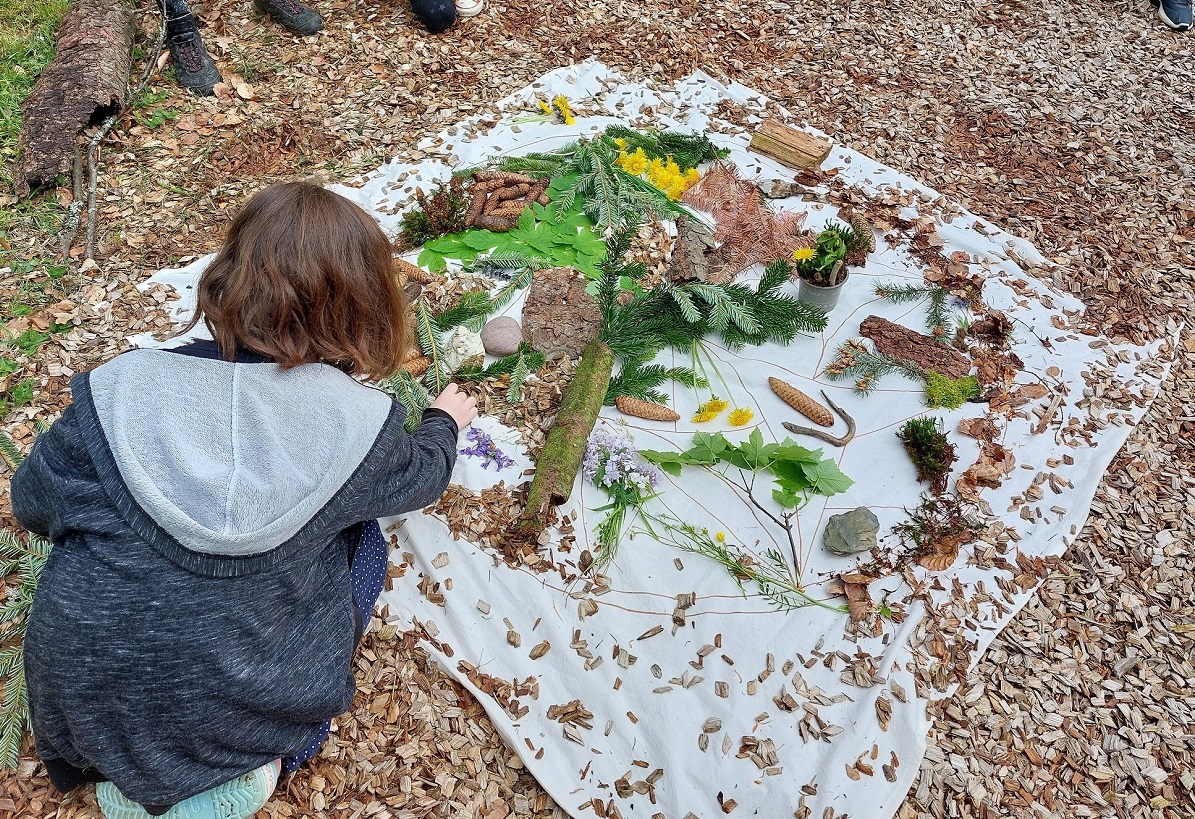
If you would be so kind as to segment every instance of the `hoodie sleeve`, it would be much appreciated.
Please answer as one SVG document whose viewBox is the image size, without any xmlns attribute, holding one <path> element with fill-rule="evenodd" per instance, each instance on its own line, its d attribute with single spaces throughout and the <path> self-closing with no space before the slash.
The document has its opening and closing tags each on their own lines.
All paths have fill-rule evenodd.
<svg viewBox="0 0 1195 819">
<path fill-rule="evenodd" d="M 374 460 L 371 479 L 358 497 L 360 518 L 367 519 L 391 516 L 420 509 L 436 501 L 446 489 L 457 457 L 458 428 L 451 416 L 437 408 L 424 411 L 420 426 L 410 435 L 403 428 L 404 414 L 397 404 L 380 435 L 370 460 Z"/>
<path fill-rule="evenodd" d="M 35 534 L 56 539 L 64 528 L 65 510 L 65 499 L 73 482 L 84 478 L 83 472 L 88 461 L 84 447 L 79 438 L 78 420 L 74 405 L 70 405 L 59 420 L 37 439 L 30 453 L 17 470 L 11 481 L 10 491 L 13 514 L 21 525 Z"/>
</svg>

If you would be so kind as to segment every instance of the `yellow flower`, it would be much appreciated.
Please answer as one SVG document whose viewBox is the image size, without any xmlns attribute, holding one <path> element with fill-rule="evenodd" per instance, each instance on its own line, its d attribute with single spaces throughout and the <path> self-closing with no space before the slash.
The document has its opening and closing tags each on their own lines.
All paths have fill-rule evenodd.
<svg viewBox="0 0 1195 819">
<path fill-rule="evenodd" d="M 727 402 L 715 397 L 710 399 L 698 407 L 697 412 L 692 418 L 692 422 L 696 423 L 700 423 L 714 419 L 724 410 L 729 406 Z"/>
<path fill-rule="evenodd" d="M 715 536 L 716 540 L 720 543 L 725 543 L 726 539 L 725 533 L 721 531 L 718 531 Z"/>
<path fill-rule="evenodd" d="M 750 422 L 754 416 L 753 411 L 749 408 L 737 408 L 730 413 L 728 417 L 729 423 L 733 426 L 742 426 Z"/>
<path fill-rule="evenodd" d="M 793 252 L 792 257 L 795 261 L 802 262 L 811 260 L 816 254 L 816 250 L 811 247 L 803 247 L 797 249 Z"/>
<path fill-rule="evenodd" d="M 702 423 L 714 419 L 719 413 L 707 411 L 700 411 L 692 417 L 691 421 L 694 423 Z"/>
<path fill-rule="evenodd" d="M 638 147 L 635 151 L 629 154 L 621 152 L 615 163 L 620 166 L 628 173 L 635 176 L 641 175 L 648 166 L 648 160 L 646 154 Z"/>
<path fill-rule="evenodd" d="M 615 138 L 614 142 L 617 145 L 621 152 L 625 152 L 627 144 L 625 139 L 621 138 Z"/>
<path fill-rule="evenodd" d="M 551 100 L 553 105 L 559 113 L 565 125 L 571 125 L 575 123 L 575 119 L 572 112 L 568 99 L 563 95 L 558 95 Z"/>
<path fill-rule="evenodd" d="M 545 101 L 541 99 L 537 99 L 538 107 L 544 112 L 548 114 L 554 114 L 552 107 Z"/>
<path fill-rule="evenodd" d="M 707 402 L 705 406 L 707 409 L 716 413 L 720 413 L 729 407 L 729 403 L 719 398 L 713 397 Z"/>
<path fill-rule="evenodd" d="M 686 187 L 690 187 L 700 180 L 700 172 L 695 168 L 690 168 L 685 174 Z"/>
</svg>

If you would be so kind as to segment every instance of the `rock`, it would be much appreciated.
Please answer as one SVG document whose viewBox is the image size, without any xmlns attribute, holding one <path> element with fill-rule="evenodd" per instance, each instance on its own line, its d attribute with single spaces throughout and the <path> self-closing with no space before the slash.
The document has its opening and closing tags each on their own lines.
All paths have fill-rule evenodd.
<svg viewBox="0 0 1195 819">
<path fill-rule="evenodd" d="M 456 329 L 445 343 L 443 362 L 447 371 L 451 373 L 460 368 L 463 363 L 476 356 L 484 356 L 485 351 L 480 334 L 473 332 L 462 327 Z"/>
<path fill-rule="evenodd" d="M 486 354 L 500 357 L 514 354 L 518 349 L 522 341 L 522 329 L 518 321 L 508 316 L 500 316 L 489 321 L 483 328 L 480 335 Z"/>
<path fill-rule="evenodd" d="M 865 507 L 859 507 L 849 512 L 831 516 L 827 524 L 824 535 L 824 543 L 828 551 L 841 555 L 850 555 L 869 551 L 877 545 L 879 522 L 875 514 Z"/>
<path fill-rule="evenodd" d="M 595 300 L 585 292 L 587 281 L 571 268 L 562 267 L 542 270 L 535 273 L 524 304 L 522 316 L 522 339 L 549 358 L 577 357 L 588 343 L 596 338 L 600 329 L 601 315 Z"/>
</svg>

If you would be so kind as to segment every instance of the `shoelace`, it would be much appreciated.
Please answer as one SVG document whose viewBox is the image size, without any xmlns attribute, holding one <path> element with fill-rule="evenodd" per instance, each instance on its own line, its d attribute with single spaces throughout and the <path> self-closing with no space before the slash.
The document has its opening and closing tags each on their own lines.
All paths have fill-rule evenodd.
<svg viewBox="0 0 1195 819">
<path fill-rule="evenodd" d="M 198 43 L 193 40 L 187 40 L 175 43 L 174 53 L 176 58 L 181 60 L 186 70 L 190 73 L 199 73 L 203 68 L 203 62 L 202 50 Z"/>
</svg>

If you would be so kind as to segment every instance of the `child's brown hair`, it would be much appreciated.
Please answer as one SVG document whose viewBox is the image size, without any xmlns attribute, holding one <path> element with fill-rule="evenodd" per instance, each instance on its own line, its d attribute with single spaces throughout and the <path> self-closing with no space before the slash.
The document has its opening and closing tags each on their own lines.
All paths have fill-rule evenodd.
<svg viewBox="0 0 1195 819">
<path fill-rule="evenodd" d="M 233 219 L 223 247 L 199 279 L 197 311 L 187 330 L 203 319 L 225 358 L 232 360 L 240 349 L 267 356 L 284 368 L 318 362 L 333 364 L 350 373 L 380 380 L 400 369 L 408 337 L 407 302 L 396 275 L 390 242 L 372 217 L 348 199 L 309 182 L 291 182 L 271 186 L 257 193 Z"/>
</svg>

